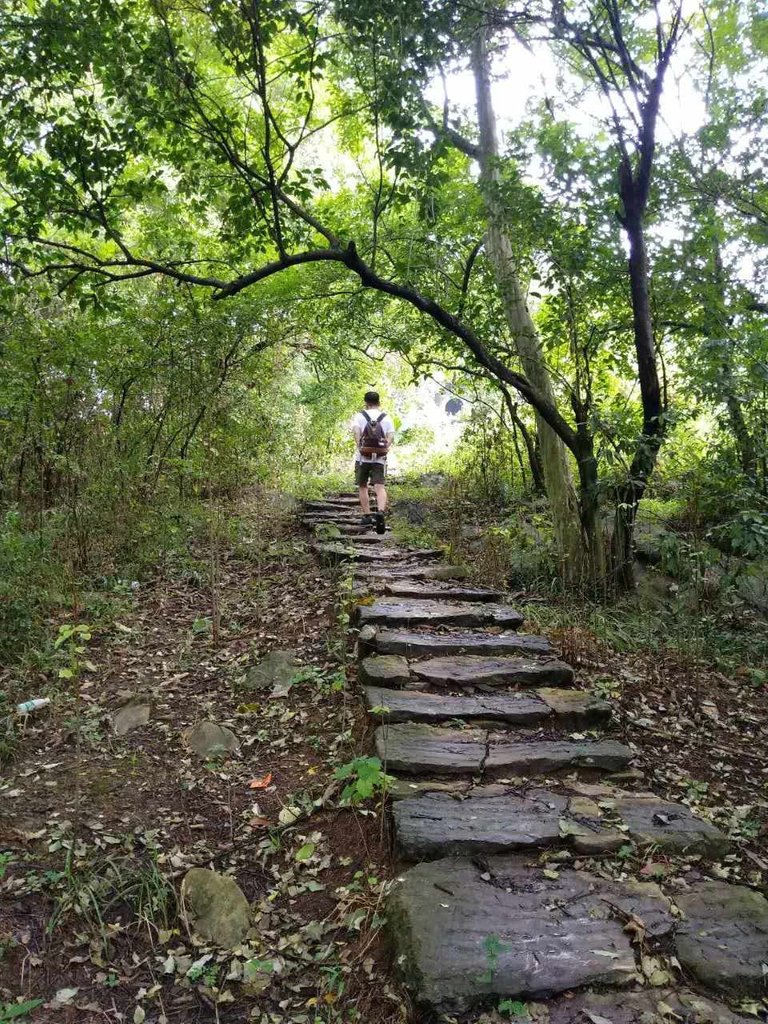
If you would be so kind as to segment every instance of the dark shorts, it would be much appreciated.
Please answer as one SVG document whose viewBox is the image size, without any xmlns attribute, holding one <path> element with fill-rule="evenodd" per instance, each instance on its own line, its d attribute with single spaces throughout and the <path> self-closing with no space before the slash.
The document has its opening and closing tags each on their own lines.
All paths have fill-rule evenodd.
<svg viewBox="0 0 768 1024">
<path fill-rule="evenodd" d="M 384 484 L 385 476 L 385 464 L 379 463 L 357 462 L 355 465 L 355 479 L 358 486 L 366 486 L 369 482 L 375 485 L 380 484 Z"/>
</svg>

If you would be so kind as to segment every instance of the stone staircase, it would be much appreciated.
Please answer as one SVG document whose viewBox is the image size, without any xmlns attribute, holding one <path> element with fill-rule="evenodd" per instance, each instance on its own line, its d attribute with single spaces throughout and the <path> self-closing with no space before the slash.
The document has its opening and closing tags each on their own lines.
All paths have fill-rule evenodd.
<svg viewBox="0 0 768 1024">
<path fill-rule="evenodd" d="M 327 564 L 352 563 L 360 604 L 357 610 L 360 692 L 375 725 L 375 749 L 395 783 L 390 794 L 396 852 L 404 867 L 386 912 L 398 967 L 417 1004 L 452 1013 L 503 999 L 542 999 L 594 986 L 610 988 L 595 1016 L 581 996 L 572 1017 L 560 1001 L 551 1006 L 560 1021 L 649 1021 L 649 1001 L 626 995 L 651 986 L 662 1004 L 687 1010 L 670 1019 L 727 1022 L 745 1018 L 685 987 L 692 980 L 734 1000 L 763 997 L 768 973 L 768 901 L 749 888 L 706 879 L 701 869 L 663 889 L 651 882 L 569 867 L 569 859 L 606 856 L 631 849 L 647 850 L 657 857 L 684 855 L 704 865 L 729 853 L 729 838 L 683 805 L 670 803 L 641 788 L 641 775 L 632 768 L 633 750 L 610 735 L 611 705 L 576 687 L 572 668 L 556 658 L 547 639 L 518 632 L 525 619 L 498 591 L 463 584 L 464 570 L 445 564 L 441 552 L 406 549 L 360 526 L 356 495 L 337 495 L 305 505 L 301 519 L 315 534 L 315 550 Z M 647 963 L 656 956 L 672 956 L 677 968 L 648 979 Z"/>
</svg>

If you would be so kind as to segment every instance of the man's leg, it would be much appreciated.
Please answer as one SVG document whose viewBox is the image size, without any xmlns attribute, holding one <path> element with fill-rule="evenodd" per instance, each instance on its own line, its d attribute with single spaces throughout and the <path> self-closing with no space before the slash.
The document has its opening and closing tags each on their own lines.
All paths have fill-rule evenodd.
<svg viewBox="0 0 768 1024">
<path fill-rule="evenodd" d="M 377 464 L 372 467 L 371 474 L 377 501 L 377 512 L 375 517 L 376 531 L 379 534 L 384 534 L 386 529 L 385 522 L 385 513 L 387 505 L 387 496 L 384 481 L 384 464 Z"/>
<path fill-rule="evenodd" d="M 374 484 L 374 490 L 376 495 L 378 511 L 382 513 L 386 512 L 387 506 L 387 494 L 384 482 L 378 483 L 378 482 Z"/>
<path fill-rule="evenodd" d="M 370 504 L 368 486 L 368 482 L 370 469 L 368 465 L 358 461 L 355 468 L 356 476 L 356 481 L 358 485 L 359 499 L 362 512 L 364 516 L 370 515 Z"/>
</svg>

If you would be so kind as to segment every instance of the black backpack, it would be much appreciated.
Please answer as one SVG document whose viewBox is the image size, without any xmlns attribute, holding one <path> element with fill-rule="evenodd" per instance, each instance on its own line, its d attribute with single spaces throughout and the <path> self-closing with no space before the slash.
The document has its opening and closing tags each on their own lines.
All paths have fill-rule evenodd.
<svg viewBox="0 0 768 1024">
<path fill-rule="evenodd" d="M 359 442 L 360 453 L 365 456 L 386 456 L 389 444 L 381 424 L 387 414 L 382 412 L 374 422 L 366 411 L 362 409 L 362 414 L 366 420 L 366 424 Z"/>
</svg>

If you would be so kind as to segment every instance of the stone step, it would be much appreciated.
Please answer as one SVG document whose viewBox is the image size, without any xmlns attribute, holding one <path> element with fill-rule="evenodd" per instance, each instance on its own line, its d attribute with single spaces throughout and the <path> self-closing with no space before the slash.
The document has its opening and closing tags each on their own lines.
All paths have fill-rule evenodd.
<svg viewBox="0 0 768 1024">
<path fill-rule="evenodd" d="M 420 688 L 419 683 L 442 689 L 449 688 L 479 688 L 545 686 L 561 687 L 572 685 L 574 677 L 573 670 L 565 663 L 553 658 L 531 658 L 510 656 L 488 657 L 473 655 L 459 655 L 410 661 L 399 655 L 372 655 L 361 660 L 359 668 L 359 680 L 364 685 Z"/>
<path fill-rule="evenodd" d="M 345 513 L 342 514 L 314 515 L 306 515 L 301 517 L 300 521 L 303 526 L 310 529 L 314 529 L 321 526 L 355 527 L 362 528 L 361 519 L 360 514 L 356 515 Z"/>
<path fill-rule="evenodd" d="M 372 549 L 365 545 L 357 546 L 350 538 L 349 542 L 343 541 L 314 543 L 313 547 L 323 560 L 333 563 L 347 561 L 376 563 L 382 565 L 391 562 L 397 563 L 406 560 L 412 561 L 431 560 L 442 558 L 444 554 L 442 550 L 433 550 L 427 549 L 411 550 L 380 545 L 379 547 Z"/>
<path fill-rule="evenodd" d="M 391 566 L 387 565 L 383 566 L 367 565 L 361 566 L 357 573 L 358 579 L 368 581 L 395 581 L 400 579 L 417 580 L 441 580 L 445 581 L 463 579 L 468 575 L 468 571 L 465 567 L 440 563 L 436 564 L 413 563 L 406 559 L 401 563 Z"/>
<path fill-rule="evenodd" d="M 409 579 L 390 581 L 384 579 L 380 585 L 384 595 L 411 598 L 466 601 L 477 602 L 498 602 L 505 596 L 503 591 L 484 588 L 435 583 L 426 584 L 417 580 Z"/>
<path fill-rule="evenodd" d="M 394 626 L 421 625 L 443 625 L 470 626 L 496 625 L 514 629 L 523 624 L 523 616 L 510 606 L 496 603 L 457 602 L 392 597 L 378 598 L 370 605 L 359 606 L 358 619 L 360 625 L 375 624 Z"/>
<path fill-rule="evenodd" d="M 361 512 L 359 501 L 355 498 L 350 498 L 346 499 L 336 498 L 333 499 L 327 498 L 325 499 L 308 501 L 303 504 L 304 509 L 311 512 L 342 511 L 353 511 L 359 513 Z M 371 503 L 371 508 L 375 510 L 376 506 L 375 499 Z"/>
<path fill-rule="evenodd" d="M 363 577 L 356 580 L 355 592 L 362 595 L 379 594 L 391 596 L 436 600 L 483 602 L 498 601 L 505 596 L 502 592 L 469 587 L 450 582 L 426 581 L 406 577 L 401 582 L 393 581 L 390 574 L 383 574 L 372 578 Z"/>
<path fill-rule="evenodd" d="M 345 545 L 350 545 L 354 547 L 361 545 L 371 546 L 376 545 L 389 547 L 393 545 L 395 541 L 391 532 L 387 532 L 382 535 L 372 532 L 371 527 L 350 530 L 349 532 L 342 532 L 338 538 L 328 538 L 332 541 L 337 540 Z"/>
<path fill-rule="evenodd" d="M 540 655 L 550 655 L 553 649 L 546 638 L 534 635 L 505 632 L 490 632 L 453 630 L 446 632 L 418 632 L 399 629 L 368 627 L 361 631 L 358 639 L 359 649 L 362 656 L 374 651 L 382 654 L 400 655 L 413 659 L 437 656 L 469 655 L 500 656 L 519 654 Z"/>
<path fill-rule="evenodd" d="M 555 774 L 566 770 L 605 771 L 622 771 L 632 760 L 632 751 L 621 743 L 608 739 L 587 741 L 522 739 L 520 735 L 500 731 L 496 732 L 474 728 L 454 729 L 415 723 L 380 725 L 375 732 L 376 751 L 389 772 L 417 775 L 434 774 L 510 775 L 527 776 Z"/>
<path fill-rule="evenodd" d="M 560 686 L 573 684 L 574 672 L 568 664 L 553 658 L 493 657 L 473 655 L 460 655 L 431 658 L 413 663 L 412 672 L 417 678 L 437 687 L 452 686 L 523 686 L 541 684 Z"/>
<path fill-rule="evenodd" d="M 584 991 L 567 993 L 546 1002 L 546 1024 L 602 1024 L 646 1024 L 678 1021 L 687 1024 L 756 1024 L 755 1018 L 735 1013 L 727 1006 L 690 989 L 666 985 L 630 991 L 623 989 L 608 992 Z M 663 1003 L 663 1016 L 658 1010 Z"/>
<path fill-rule="evenodd" d="M 637 969 L 632 937 L 623 925 L 633 916 L 642 921 L 648 937 L 671 936 L 675 922 L 669 902 L 654 883 L 615 882 L 568 868 L 549 878 L 517 856 L 493 856 L 480 866 L 465 858 L 449 858 L 418 865 L 405 872 L 391 894 L 387 908 L 387 917 L 395 958 L 415 1001 L 441 1011 L 460 1012 L 480 1001 L 509 997 L 541 998 L 589 985 L 626 985 L 635 980 Z"/>
<path fill-rule="evenodd" d="M 349 539 L 353 539 L 356 543 L 361 539 L 368 536 L 379 537 L 376 533 L 371 534 L 371 528 L 357 523 L 346 523 L 338 524 L 325 522 L 308 524 L 314 535 L 315 539 L 321 542 L 330 542 L 337 540 L 345 542 Z"/>
<path fill-rule="evenodd" d="M 768 912 L 768 900 L 755 890 L 721 881 L 698 881 L 662 892 L 655 883 L 612 880 L 574 869 L 538 869 L 518 855 L 493 855 L 483 859 L 449 858 L 420 864 L 406 871 L 394 888 L 387 904 L 388 926 L 397 964 L 415 1001 L 439 1011 L 464 1012 L 476 1004 L 505 998 L 544 999 L 568 992 L 568 1004 L 548 1003 L 550 1024 L 575 1024 L 583 1019 L 599 1024 L 638 1024 L 671 1016 L 658 1010 L 662 1001 L 692 1024 L 732 1024 L 744 1020 L 704 998 L 686 999 L 686 989 L 653 988 L 649 1013 L 641 1013 L 643 992 L 593 994 L 572 991 L 589 986 L 626 986 L 638 978 L 634 931 L 624 928 L 628 919 L 642 922 L 645 938 L 671 950 L 688 976 L 736 1001 L 764 995 Z M 631 1012 L 603 1017 L 611 1005 Z"/>
<path fill-rule="evenodd" d="M 371 714 L 387 723 L 422 722 L 436 724 L 450 720 L 479 721 L 501 721 L 509 724 L 534 725 L 550 720 L 555 724 L 575 728 L 606 724 L 611 716 L 610 704 L 582 691 L 547 689 L 486 695 L 451 696 L 407 689 L 400 690 L 383 688 L 378 686 L 365 686 L 365 699 Z"/>
<path fill-rule="evenodd" d="M 698 817 L 686 806 L 667 802 L 651 794 L 635 795 L 618 792 L 613 799 L 598 802 L 583 796 L 532 788 L 525 792 L 509 792 L 498 796 L 497 786 L 476 788 L 463 800 L 446 793 L 427 793 L 396 802 L 393 809 L 398 849 L 403 856 L 415 860 L 450 855 L 490 854 L 553 846 L 570 846 L 577 852 L 590 855 L 614 851 L 631 841 L 642 847 L 651 846 L 662 854 L 685 854 L 719 858 L 729 851 L 729 839 L 711 824 Z"/>
</svg>

